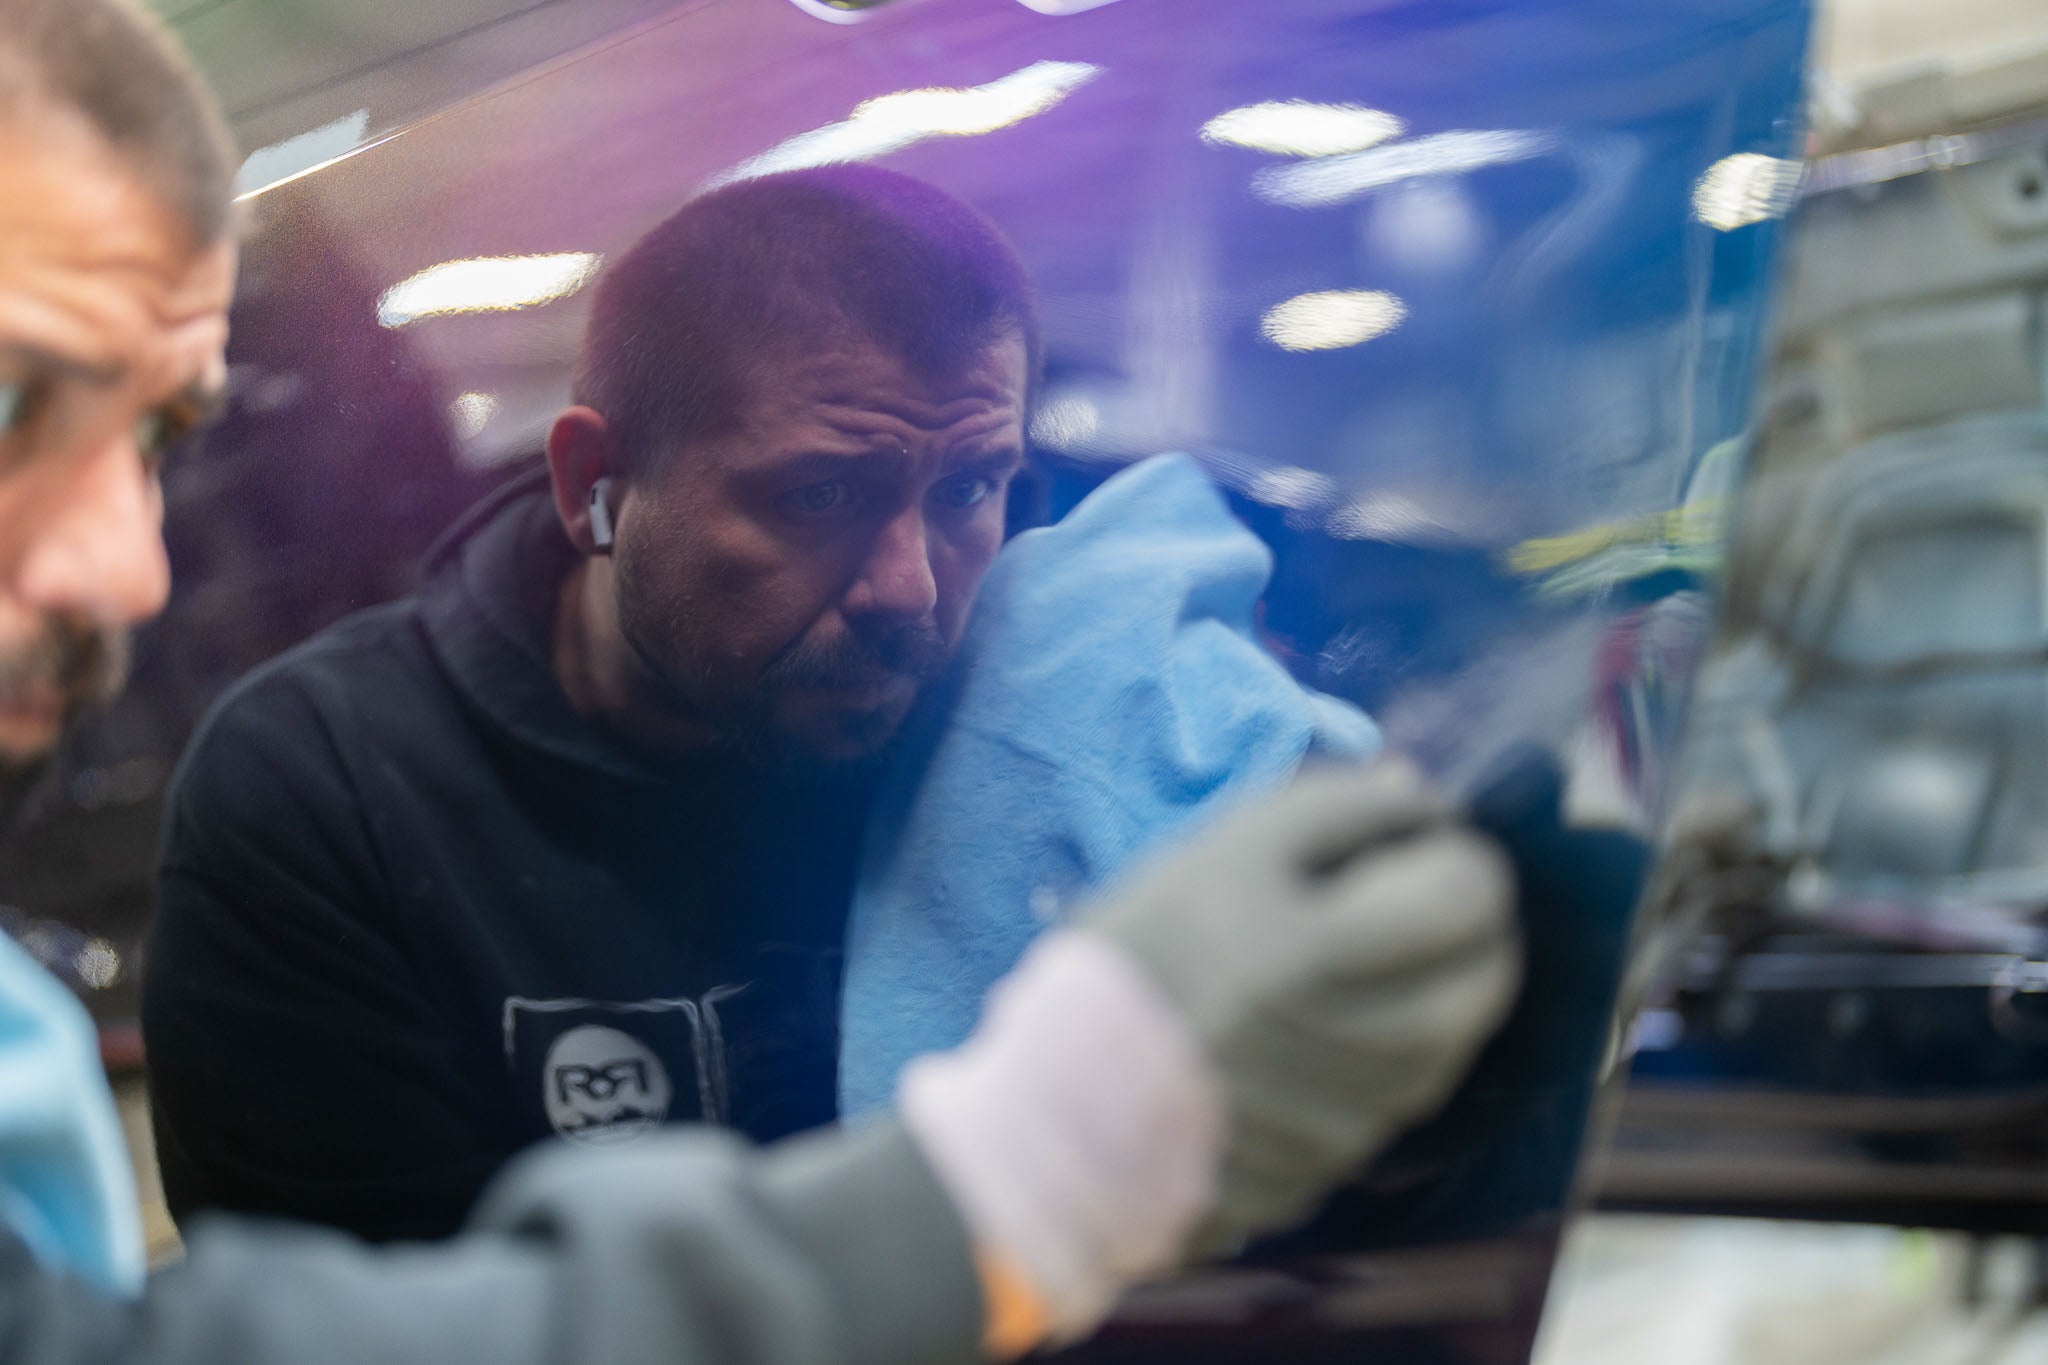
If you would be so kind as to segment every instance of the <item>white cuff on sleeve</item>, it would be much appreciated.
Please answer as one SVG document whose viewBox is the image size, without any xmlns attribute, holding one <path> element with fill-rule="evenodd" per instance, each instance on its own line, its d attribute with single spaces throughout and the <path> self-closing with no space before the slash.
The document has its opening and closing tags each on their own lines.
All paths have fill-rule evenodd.
<svg viewBox="0 0 2048 1365">
<path fill-rule="evenodd" d="M 1084 930 L 1065 929 L 1043 937 L 991 994 L 978 1030 L 958 1049 L 919 1060 L 907 1069 L 898 1089 L 900 1114 L 957 1205 L 975 1242 L 1015 1264 L 1043 1297 L 1057 1337 L 1072 1338 L 1097 1325 L 1124 1286 L 1174 1265 L 1195 1225 L 1215 1202 L 1228 1121 L 1224 1090 L 1195 1040 L 1152 981 L 1116 944 Z"/>
</svg>

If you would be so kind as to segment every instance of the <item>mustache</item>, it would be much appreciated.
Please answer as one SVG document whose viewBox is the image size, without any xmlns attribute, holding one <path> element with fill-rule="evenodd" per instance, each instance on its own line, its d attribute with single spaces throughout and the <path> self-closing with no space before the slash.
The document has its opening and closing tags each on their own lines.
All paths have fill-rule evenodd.
<svg viewBox="0 0 2048 1365">
<path fill-rule="evenodd" d="M 919 623 L 882 632 L 849 634 L 827 641 L 799 640 L 763 670 L 761 682 L 768 687 L 802 686 L 841 687 L 871 684 L 904 675 L 925 683 L 943 673 L 952 652 L 942 632 L 932 623 Z"/>
<path fill-rule="evenodd" d="M 87 708 L 112 701 L 127 680 L 130 657 L 128 633 L 78 618 L 60 617 L 48 620 L 35 640 L 20 648 L 0 651 L 0 703 L 58 707 L 67 717 Z"/>
</svg>

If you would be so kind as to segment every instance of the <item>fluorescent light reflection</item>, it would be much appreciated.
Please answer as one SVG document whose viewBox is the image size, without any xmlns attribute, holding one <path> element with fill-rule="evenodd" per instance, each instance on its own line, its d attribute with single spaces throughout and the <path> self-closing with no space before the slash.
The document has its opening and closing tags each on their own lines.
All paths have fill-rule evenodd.
<svg viewBox="0 0 2048 1365">
<path fill-rule="evenodd" d="M 386 327 L 397 328 L 427 317 L 465 313 L 507 311 L 540 305 L 573 294 L 593 278 L 603 258 L 596 253 L 573 252 L 542 255 L 467 258 L 445 262 L 425 269 L 385 291 L 378 301 L 378 320 Z"/>
<path fill-rule="evenodd" d="M 1415 500 L 1399 494 L 1381 493 L 1357 499 L 1330 515 L 1325 528 L 1332 536 L 1342 539 L 1370 539 L 1400 542 L 1423 542 L 1453 538 L 1444 522 Z"/>
<path fill-rule="evenodd" d="M 1266 339 L 1283 349 L 1302 352 L 1338 349 L 1363 343 L 1393 330 L 1406 318 L 1407 308 L 1395 295 L 1379 291 L 1341 290 L 1302 294 L 1271 307 L 1262 317 L 1261 332 Z"/>
<path fill-rule="evenodd" d="M 1325 104 L 1299 100 L 1263 102 L 1232 109 L 1209 120 L 1200 131 L 1203 139 L 1209 143 L 1231 145 L 1296 157 L 1322 157 L 1362 151 L 1401 134 L 1406 126 L 1395 115 L 1355 104 Z"/>
<path fill-rule="evenodd" d="M 368 136 L 369 110 L 363 109 L 255 151 L 246 158 L 235 177 L 234 190 L 238 198 L 252 197 L 345 157 L 363 143 Z"/>
<path fill-rule="evenodd" d="M 715 178 L 714 185 L 800 168 L 872 159 L 934 137 L 979 135 L 997 131 L 1049 110 L 1102 72 L 1100 67 L 1086 63 L 1042 61 L 983 85 L 965 88 L 921 88 L 885 94 L 861 103 L 845 120 L 794 137 Z"/>
<path fill-rule="evenodd" d="M 449 405 L 450 418 L 459 439 L 466 441 L 477 437 L 500 408 L 500 403 L 493 395 L 472 390 L 458 396 Z"/>
<path fill-rule="evenodd" d="M 1727 156 L 1710 167 L 1696 184 L 1692 202 L 1698 220 L 1721 231 L 1729 231 L 1784 216 L 1796 202 L 1805 163 L 1751 152 Z"/>
<path fill-rule="evenodd" d="M 790 0 L 797 8 L 815 17 L 837 24 L 851 24 L 861 22 L 888 0 L 838 0 L 837 4 L 828 0 Z"/>
<path fill-rule="evenodd" d="M 1258 470 L 1250 480 L 1245 490 L 1248 496 L 1268 506 L 1299 511 L 1311 511 L 1327 506 L 1337 498 L 1339 490 L 1335 480 L 1322 473 L 1292 466 Z"/>
<path fill-rule="evenodd" d="M 1018 0 L 1026 7 L 1042 14 L 1057 16 L 1076 14 L 1100 8 L 1116 1 L 1114 0 Z"/>
<path fill-rule="evenodd" d="M 1071 393 L 1051 397 L 1040 403 L 1032 418 L 1030 435 L 1035 444 L 1064 453 L 1077 453 L 1091 450 L 1103 424 L 1101 410 L 1094 400 L 1084 395 Z"/>
<path fill-rule="evenodd" d="M 1342 204 L 1379 187 L 1419 176 L 1461 173 L 1488 166 L 1526 160 L 1548 150 L 1552 140 L 1543 134 L 1505 130 L 1497 131 L 1452 131 L 1355 153 L 1262 170 L 1251 180 L 1255 194 L 1282 207 L 1312 208 Z"/>
</svg>

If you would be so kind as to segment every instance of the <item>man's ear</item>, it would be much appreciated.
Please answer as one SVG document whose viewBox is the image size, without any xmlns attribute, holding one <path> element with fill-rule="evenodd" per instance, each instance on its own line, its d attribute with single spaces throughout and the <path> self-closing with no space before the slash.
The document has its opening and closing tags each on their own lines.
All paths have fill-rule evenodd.
<svg viewBox="0 0 2048 1365">
<path fill-rule="evenodd" d="M 584 555 L 609 553 L 612 526 L 617 518 L 617 480 L 611 465 L 611 442 L 605 417 L 590 407 L 579 405 L 567 408 L 556 417 L 547 437 L 546 453 L 557 514 L 571 543 Z M 593 489 L 602 497 L 609 492 L 603 511 L 593 519 Z"/>
</svg>

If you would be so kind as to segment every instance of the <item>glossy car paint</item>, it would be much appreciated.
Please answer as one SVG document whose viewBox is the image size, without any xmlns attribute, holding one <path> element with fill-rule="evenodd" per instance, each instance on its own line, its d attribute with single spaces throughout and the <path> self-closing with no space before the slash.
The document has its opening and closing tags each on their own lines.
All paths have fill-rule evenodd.
<svg viewBox="0 0 2048 1365">
<path fill-rule="evenodd" d="M 350 154 L 255 195 L 234 346 L 235 406 L 219 432 L 176 464 L 168 489 L 178 596 L 144 647 L 136 692 L 72 749 L 0 861 L 27 912 L 81 924 L 133 956 L 160 783 L 199 710 L 236 674 L 348 610 L 401 592 L 419 548 L 475 492 L 529 460 L 566 388 L 583 298 L 405 320 L 391 289 L 450 260 L 615 252 L 695 190 L 756 164 L 850 147 L 965 196 L 1008 231 L 1040 280 L 1049 358 L 1034 435 L 1049 515 L 1128 460 L 1175 448 L 1196 454 L 1279 556 L 1265 617 L 1271 645 L 1307 680 L 1369 706 L 1390 737 L 1462 792 L 1478 793 L 1514 754 L 1547 753 L 1569 778 L 1561 794 L 1526 776 L 1495 814 L 1523 856 L 1533 980 L 1513 1027 L 1451 1113 L 1396 1152 L 1309 1231 L 1228 1267 L 1141 1294 L 1088 1352 L 1096 1359 L 1516 1361 L 1527 1357 L 1609 1040 L 1612 1002 L 1643 858 L 1628 834 L 1655 818 L 1716 561 L 1718 512 L 1739 472 L 1789 159 L 1796 156 L 1807 6 L 1799 0 L 1130 0 L 1056 16 L 1003 0 L 905 0 L 839 25 L 777 0 L 721 0 L 634 11 L 632 23 L 509 73 L 488 63 L 453 103 L 366 119 Z M 1277 150 L 1228 141 L 1211 121 L 1234 110 L 1290 100 L 1390 114 L 1379 140 Z M 127 1008 L 121 973 L 95 996 L 116 1026 Z M 1587 836 L 1530 816 L 1557 795 Z"/>
</svg>

